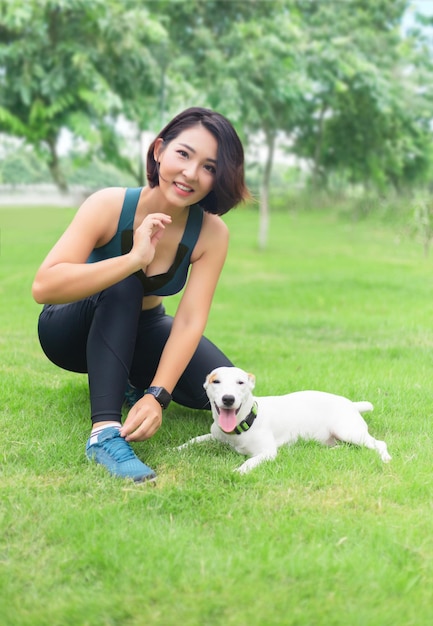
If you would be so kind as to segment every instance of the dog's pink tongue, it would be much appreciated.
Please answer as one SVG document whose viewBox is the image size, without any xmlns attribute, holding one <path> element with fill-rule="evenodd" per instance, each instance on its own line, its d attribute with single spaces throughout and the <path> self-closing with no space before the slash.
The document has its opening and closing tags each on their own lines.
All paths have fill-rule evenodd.
<svg viewBox="0 0 433 626">
<path fill-rule="evenodd" d="M 220 428 L 224 431 L 228 433 L 234 430 L 235 427 L 237 426 L 236 413 L 234 409 L 227 409 L 221 408 L 220 410 L 218 422 Z"/>
</svg>

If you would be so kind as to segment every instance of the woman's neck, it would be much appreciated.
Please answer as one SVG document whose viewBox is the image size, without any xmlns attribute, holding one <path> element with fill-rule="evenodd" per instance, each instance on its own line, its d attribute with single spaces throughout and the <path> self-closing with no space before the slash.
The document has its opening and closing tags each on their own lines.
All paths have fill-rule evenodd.
<svg viewBox="0 0 433 626">
<path fill-rule="evenodd" d="M 158 187 L 145 186 L 142 190 L 137 210 L 144 216 L 156 212 L 168 214 L 172 217 L 173 222 L 179 221 L 181 222 L 185 219 L 185 215 L 189 212 L 189 206 L 180 206 L 169 203 Z"/>
</svg>

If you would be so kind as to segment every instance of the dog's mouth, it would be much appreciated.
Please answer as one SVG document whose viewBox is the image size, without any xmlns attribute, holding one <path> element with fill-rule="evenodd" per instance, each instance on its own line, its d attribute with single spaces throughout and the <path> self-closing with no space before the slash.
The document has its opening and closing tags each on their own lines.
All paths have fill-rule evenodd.
<svg viewBox="0 0 433 626">
<path fill-rule="evenodd" d="M 235 429 L 237 425 L 237 415 L 240 409 L 240 407 L 237 409 L 232 408 L 220 407 L 215 404 L 215 407 L 218 414 L 218 425 L 224 432 L 229 433 Z"/>
</svg>

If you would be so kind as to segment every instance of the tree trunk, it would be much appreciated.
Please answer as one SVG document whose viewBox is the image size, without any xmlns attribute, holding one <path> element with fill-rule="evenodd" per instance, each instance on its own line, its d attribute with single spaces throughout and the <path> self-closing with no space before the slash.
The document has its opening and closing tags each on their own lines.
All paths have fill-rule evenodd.
<svg viewBox="0 0 433 626">
<path fill-rule="evenodd" d="M 267 155 L 264 169 L 260 196 L 259 219 L 259 228 L 258 245 L 261 250 L 265 249 L 267 243 L 269 224 L 269 187 L 274 155 L 275 143 L 275 131 L 266 131 L 266 139 Z"/>
<path fill-rule="evenodd" d="M 314 153 L 314 159 L 312 177 L 313 187 L 317 188 L 319 185 L 320 170 L 321 162 L 321 156 L 323 139 L 324 125 L 324 120 L 327 109 L 326 104 L 323 104 L 320 111 L 318 123 L 318 130 L 315 148 Z"/>
<path fill-rule="evenodd" d="M 62 193 L 67 193 L 68 189 L 68 185 L 65 177 L 60 165 L 56 146 L 57 142 L 56 139 L 49 139 L 47 142 L 49 147 L 50 157 L 48 161 L 48 165 L 50 173 L 54 181 Z"/>
<path fill-rule="evenodd" d="M 144 186 L 146 183 L 146 177 L 145 154 L 145 134 L 143 131 L 139 131 L 139 146 L 138 169 L 138 182 L 139 186 Z"/>
</svg>

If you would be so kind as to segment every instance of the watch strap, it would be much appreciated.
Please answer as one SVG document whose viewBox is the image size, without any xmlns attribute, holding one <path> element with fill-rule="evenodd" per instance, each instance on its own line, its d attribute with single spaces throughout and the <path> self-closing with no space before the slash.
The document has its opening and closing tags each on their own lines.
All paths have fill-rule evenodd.
<svg viewBox="0 0 433 626">
<path fill-rule="evenodd" d="M 171 394 L 163 387 L 154 386 L 150 386 L 150 387 L 146 389 L 145 394 L 149 394 L 154 396 L 159 403 L 163 409 L 166 409 L 169 405 L 172 399 Z"/>
</svg>

